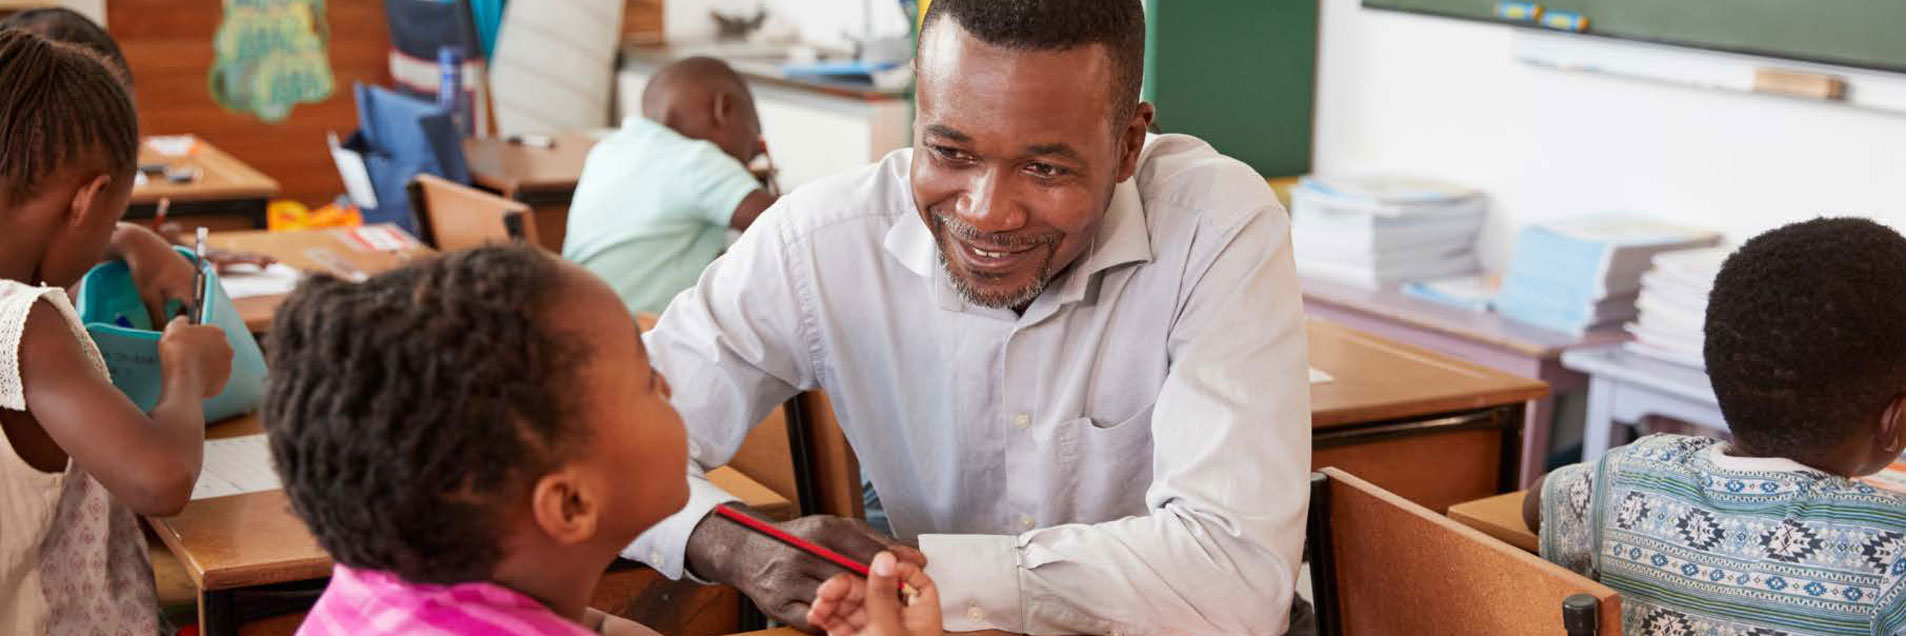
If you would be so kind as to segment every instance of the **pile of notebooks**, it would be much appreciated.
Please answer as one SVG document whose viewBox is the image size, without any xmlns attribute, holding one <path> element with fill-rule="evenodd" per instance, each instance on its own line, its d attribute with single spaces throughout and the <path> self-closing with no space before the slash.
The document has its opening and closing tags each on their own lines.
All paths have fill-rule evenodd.
<svg viewBox="0 0 1906 636">
<path fill-rule="evenodd" d="M 1473 190 L 1430 181 L 1393 177 L 1329 178 L 1305 177 L 1292 191 L 1292 237 L 1297 270 L 1306 277 L 1372 289 L 1415 280 L 1444 278 L 1477 272 L 1478 263 L 1473 249 L 1486 215 L 1486 199 Z"/>
<path fill-rule="evenodd" d="M 1635 353 L 1694 368 L 1704 368 L 1703 352 L 1706 305 L 1714 280 L 1732 248 L 1717 247 L 1664 253 L 1654 257 L 1651 269 L 1641 277 L 1641 291 L 1636 302 L 1639 317 L 1625 328 L 1636 339 L 1623 345 Z"/>
<path fill-rule="evenodd" d="M 1713 246 L 1722 240 L 1718 233 L 1633 215 L 1598 215 L 1531 225 L 1520 230 L 1501 289 L 1493 302 L 1496 311 L 1505 317 L 1560 332 L 1578 334 L 1600 327 L 1620 325 L 1636 318 L 1642 276 L 1657 254 Z"/>
</svg>

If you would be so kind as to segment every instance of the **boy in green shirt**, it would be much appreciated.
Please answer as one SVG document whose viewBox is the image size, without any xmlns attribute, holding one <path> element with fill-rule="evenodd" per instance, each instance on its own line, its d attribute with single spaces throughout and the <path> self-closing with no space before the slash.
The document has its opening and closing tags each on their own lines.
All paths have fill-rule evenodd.
<svg viewBox="0 0 1906 636">
<path fill-rule="evenodd" d="M 775 199 L 745 165 L 761 152 L 760 125 L 751 94 L 742 79 L 722 61 L 698 57 L 675 62 L 658 71 L 644 88 L 642 116 L 627 118 L 620 129 L 597 144 L 587 158 L 569 214 L 563 256 L 608 281 L 631 312 L 660 313 L 677 293 L 691 286 L 724 247 L 726 229 L 745 230 Z"/>
</svg>

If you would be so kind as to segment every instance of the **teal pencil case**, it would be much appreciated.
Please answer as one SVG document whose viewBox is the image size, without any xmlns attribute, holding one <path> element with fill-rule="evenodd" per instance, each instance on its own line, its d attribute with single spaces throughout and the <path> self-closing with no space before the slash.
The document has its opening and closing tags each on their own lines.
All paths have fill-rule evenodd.
<svg viewBox="0 0 1906 636">
<path fill-rule="evenodd" d="M 164 324 L 153 326 L 126 264 L 118 261 L 95 265 L 82 279 L 76 306 L 81 320 L 106 361 L 113 384 L 144 412 L 153 408 L 160 396 L 161 380 L 158 346 Z M 257 411 L 263 399 L 266 371 L 262 351 L 222 288 L 214 268 L 197 261 L 189 250 L 174 248 L 205 271 L 204 306 L 200 308 L 200 324 L 220 326 L 233 352 L 230 378 L 220 393 L 202 402 L 204 416 L 209 423 Z M 175 301 L 167 310 L 170 316 L 179 305 Z"/>
</svg>

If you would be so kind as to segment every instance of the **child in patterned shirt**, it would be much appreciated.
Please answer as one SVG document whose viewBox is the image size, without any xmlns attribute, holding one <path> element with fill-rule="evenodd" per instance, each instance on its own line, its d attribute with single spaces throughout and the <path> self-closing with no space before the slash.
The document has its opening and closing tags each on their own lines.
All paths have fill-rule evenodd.
<svg viewBox="0 0 1906 636">
<path fill-rule="evenodd" d="M 1733 442 L 1669 435 L 1651 435 L 1590 462 L 1559 468 L 1532 488 L 1523 513 L 1533 529 L 1539 527 L 1542 556 L 1620 591 L 1625 635 L 1800 636 L 1906 634 L 1906 498 L 1853 480 L 1882 470 L 1906 448 L 1906 268 L 1906 238 L 1879 224 L 1859 219 L 1816 219 L 1776 229 L 1753 239 L 1727 260 L 1714 283 L 1707 307 L 1704 358 Z"/>
</svg>

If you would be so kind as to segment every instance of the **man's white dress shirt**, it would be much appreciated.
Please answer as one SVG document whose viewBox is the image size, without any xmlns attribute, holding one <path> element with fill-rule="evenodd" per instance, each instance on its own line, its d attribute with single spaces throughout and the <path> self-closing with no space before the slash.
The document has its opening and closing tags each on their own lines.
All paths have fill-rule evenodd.
<svg viewBox="0 0 1906 636">
<path fill-rule="evenodd" d="M 919 538 L 953 632 L 992 628 L 1021 633 L 1274 634 L 1284 630 L 1304 538 L 1310 452 L 1306 334 L 1286 215 L 1259 174 L 1190 136 L 1150 136 L 1133 178 L 1119 184 L 1093 245 L 1021 314 L 966 303 L 950 284 L 908 186 L 911 150 L 899 150 L 864 170 L 812 183 L 783 198 L 688 290 L 675 298 L 645 341 L 652 363 L 668 378 L 691 440 L 691 499 L 685 510 L 640 537 L 624 554 L 679 578 L 687 535 L 715 504 L 734 499 L 700 478 L 703 471 L 727 462 L 752 426 L 797 391 L 823 389 L 900 537 Z"/>
</svg>

